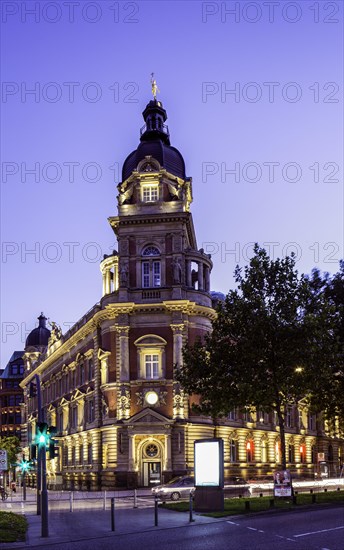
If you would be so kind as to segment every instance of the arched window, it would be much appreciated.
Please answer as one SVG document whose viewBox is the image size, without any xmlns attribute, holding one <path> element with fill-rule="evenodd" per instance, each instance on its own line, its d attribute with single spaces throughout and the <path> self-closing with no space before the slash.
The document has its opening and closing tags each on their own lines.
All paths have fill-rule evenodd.
<svg viewBox="0 0 344 550">
<path fill-rule="evenodd" d="M 293 463 L 295 460 L 295 448 L 293 443 L 289 443 L 288 448 L 288 459 L 289 463 Z"/>
<path fill-rule="evenodd" d="M 254 458 L 254 443 L 252 439 L 246 441 L 246 458 L 247 462 L 253 462 Z"/>
<path fill-rule="evenodd" d="M 162 378 L 165 374 L 165 347 L 167 343 L 164 339 L 156 335 L 145 335 L 134 342 L 137 348 L 138 356 L 138 378 L 143 379 L 157 379 Z"/>
<path fill-rule="evenodd" d="M 302 464 L 306 462 L 306 447 L 304 443 L 301 443 L 299 450 L 300 452 L 300 461 Z"/>
<path fill-rule="evenodd" d="M 268 451 L 267 442 L 265 438 L 262 438 L 261 443 L 261 461 L 264 462 L 268 462 Z"/>
<path fill-rule="evenodd" d="M 230 462 L 237 462 L 238 460 L 238 442 L 236 439 L 230 438 L 229 441 L 230 458 Z"/>
<path fill-rule="evenodd" d="M 142 253 L 143 260 L 142 261 L 142 287 L 144 288 L 161 287 L 161 269 L 160 252 L 157 247 L 151 245 L 146 247 L 145 247 Z"/>
</svg>

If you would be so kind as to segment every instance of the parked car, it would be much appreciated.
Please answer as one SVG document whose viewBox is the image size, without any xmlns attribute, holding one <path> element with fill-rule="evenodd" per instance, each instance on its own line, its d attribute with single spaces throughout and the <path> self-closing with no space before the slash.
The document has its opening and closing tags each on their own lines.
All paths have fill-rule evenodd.
<svg viewBox="0 0 344 550">
<path fill-rule="evenodd" d="M 189 498 L 190 493 L 194 495 L 195 487 L 194 476 L 181 476 L 172 479 L 171 481 L 166 484 L 152 488 L 152 494 L 157 496 L 162 500 L 171 500 L 176 501 L 182 498 Z M 225 497 L 240 496 L 251 496 L 251 489 L 248 483 L 243 478 L 237 477 L 231 477 L 225 482 L 224 491 Z"/>
<path fill-rule="evenodd" d="M 189 498 L 190 493 L 194 493 L 195 489 L 193 476 L 180 476 L 172 479 L 166 484 L 157 486 L 152 488 L 152 495 L 157 496 L 162 500 L 171 500 L 176 501 L 182 498 Z"/>
</svg>

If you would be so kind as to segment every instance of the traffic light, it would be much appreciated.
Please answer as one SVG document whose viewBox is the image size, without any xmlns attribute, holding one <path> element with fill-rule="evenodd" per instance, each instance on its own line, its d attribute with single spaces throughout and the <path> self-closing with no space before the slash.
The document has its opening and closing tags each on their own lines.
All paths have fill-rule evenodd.
<svg viewBox="0 0 344 550">
<path fill-rule="evenodd" d="M 48 425 L 47 423 L 43 422 L 37 422 L 36 425 L 36 444 L 42 447 L 46 446 L 49 442 Z"/>
<path fill-rule="evenodd" d="M 23 459 L 18 465 L 20 468 L 22 472 L 22 474 L 26 473 L 32 466 L 32 462 L 25 459 Z"/>
<path fill-rule="evenodd" d="M 51 437 L 57 433 L 57 427 L 55 426 L 49 426 L 48 433 L 49 431 L 49 459 L 53 459 L 59 456 L 59 454 L 58 441 L 52 438 L 54 437 Z"/>
<path fill-rule="evenodd" d="M 29 397 L 36 397 L 37 395 L 37 386 L 35 382 L 30 382 L 29 391 Z"/>
<path fill-rule="evenodd" d="M 49 446 L 49 458 L 52 459 L 53 459 L 59 456 L 59 452 L 58 441 L 53 439 L 50 439 Z"/>
<path fill-rule="evenodd" d="M 36 443 L 31 443 L 30 448 L 30 458 L 31 460 L 35 460 L 37 457 L 37 447 Z"/>
</svg>

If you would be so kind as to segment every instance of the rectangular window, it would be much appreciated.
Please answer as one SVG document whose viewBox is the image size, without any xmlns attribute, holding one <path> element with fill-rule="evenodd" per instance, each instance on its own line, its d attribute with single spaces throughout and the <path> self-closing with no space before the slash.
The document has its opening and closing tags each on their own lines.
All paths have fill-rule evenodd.
<svg viewBox="0 0 344 550">
<path fill-rule="evenodd" d="M 73 407 L 71 410 L 71 424 L 72 428 L 77 428 L 77 407 Z"/>
<path fill-rule="evenodd" d="M 89 359 L 88 368 L 88 379 L 91 380 L 92 380 L 94 376 L 93 365 L 93 360 L 91 359 Z"/>
<path fill-rule="evenodd" d="M 153 286 L 155 287 L 159 287 L 161 286 L 160 267 L 160 263 L 159 261 L 155 261 L 154 263 L 153 261 Z"/>
<path fill-rule="evenodd" d="M 143 288 L 150 288 L 149 263 L 148 261 L 142 263 L 142 278 Z"/>
<path fill-rule="evenodd" d="M 308 429 L 314 431 L 316 428 L 316 418 L 314 414 L 309 414 L 308 417 Z"/>
<path fill-rule="evenodd" d="M 230 411 L 228 415 L 228 419 L 234 421 L 237 419 L 236 410 L 235 408 L 234 410 Z"/>
<path fill-rule="evenodd" d="M 80 385 L 83 385 L 84 383 L 84 364 L 81 364 L 80 367 Z"/>
<path fill-rule="evenodd" d="M 93 399 L 89 401 L 88 402 L 88 412 L 87 419 L 88 423 L 92 423 L 94 420 L 95 418 L 94 401 Z"/>
<path fill-rule="evenodd" d="M 155 379 L 159 378 L 159 355 L 155 354 L 148 354 L 146 355 L 145 356 L 145 368 L 146 378 L 149 379 Z"/>
<path fill-rule="evenodd" d="M 285 421 L 287 429 L 288 428 L 292 428 L 293 426 L 292 410 L 289 406 L 286 411 L 286 416 Z"/>
<path fill-rule="evenodd" d="M 152 186 L 143 186 L 142 197 L 143 202 L 153 202 L 158 200 L 158 187 L 159 186 L 156 185 Z"/>
<path fill-rule="evenodd" d="M 57 425 L 58 431 L 62 432 L 63 430 L 63 412 L 60 412 L 58 415 L 58 427 Z"/>
</svg>

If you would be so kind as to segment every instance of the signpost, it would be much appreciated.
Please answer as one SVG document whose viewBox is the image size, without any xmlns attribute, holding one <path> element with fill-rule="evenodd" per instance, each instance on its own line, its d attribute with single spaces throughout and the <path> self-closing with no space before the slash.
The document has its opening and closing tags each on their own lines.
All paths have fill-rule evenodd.
<svg viewBox="0 0 344 550">
<path fill-rule="evenodd" d="M 3 484 L 5 488 L 6 483 L 5 482 L 5 474 L 4 472 L 9 469 L 8 468 L 7 451 L 3 449 L 0 449 L 0 475 L 4 476 L 3 477 Z"/>
<path fill-rule="evenodd" d="M 2 449 L 0 449 L 0 471 L 6 471 L 8 468 L 7 455 L 7 451 Z"/>
</svg>

